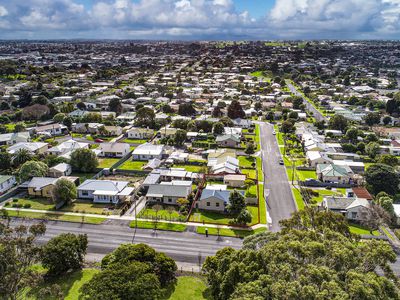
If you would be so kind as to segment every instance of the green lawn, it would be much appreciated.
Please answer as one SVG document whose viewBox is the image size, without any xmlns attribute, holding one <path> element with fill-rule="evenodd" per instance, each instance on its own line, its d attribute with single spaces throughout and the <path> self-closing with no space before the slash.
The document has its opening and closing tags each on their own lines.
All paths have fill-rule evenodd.
<svg viewBox="0 0 400 300">
<path fill-rule="evenodd" d="M 297 176 L 299 180 L 304 181 L 309 178 L 316 179 L 317 179 L 317 176 L 315 171 L 311 170 L 296 170 Z"/>
<path fill-rule="evenodd" d="M 366 228 L 356 224 L 351 224 L 350 226 L 349 224 L 350 232 L 352 233 L 362 235 L 371 235 L 370 230 Z M 372 232 L 372 235 L 378 236 L 380 235 L 379 231 L 376 230 Z"/>
<path fill-rule="evenodd" d="M 253 185 L 246 191 L 245 195 L 246 197 L 255 198 L 257 197 L 257 185 Z"/>
<path fill-rule="evenodd" d="M 172 167 L 177 168 L 183 168 L 188 172 L 200 173 L 203 168 L 204 170 L 204 166 L 190 165 L 185 165 L 177 164 Z"/>
<path fill-rule="evenodd" d="M 237 229 L 239 230 L 233 229 L 229 229 L 221 228 L 219 231 L 219 235 L 221 236 L 234 237 L 238 237 L 243 238 L 250 235 L 261 232 L 264 232 L 268 229 L 264 228 L 259 228 L 255 230 L 243 230 Z M 218 229 L 216 228 L 202 226 L 198 226 L 200 227 L 197 227 L 196 232 L 199 234 L 204 234 L 205 236 L 205 230 L 207 227 L 208 231 L 208 235 L 218 235 Z"/>
<path fill-rule="evenodd" d="M 225 225 L 229 225 L 234 224 L 234 219 L 233 217 L 223 213 L 214 212 L 210 211 L 196 209 L 191 215 L 189 219 L 189 221 L 198 222 L 211 223 Z M 252 206 L 247 206 L 248 211 L 250 212 L 252 216 L 252 220 L 250 224 L 247 225 L 251 226 L 258 223 L 258 207 Z"/>
<path fill-rule="evenodd" d="M 246 175 L 247 175 L 248 178 L 256 179 L 256 170 L 254 169 L 242 169 L 241 172 Z"/>
<path fill-rule="evenodd" d="M 251 157 L 245 156 L 240 156 L 238 157 L 239 161 L 239 166 L 242 168 L 253 168 L 252 164 L 255 162 L 255 158 L 250 156 Z"/>
<path fill-rule="evenodd" d="M 18 200 L 17 202 L 9 201 L 10 205 L 9 207 L 10 207 L 15 203 L 22 205 L 30 204 L 31 205 L 30 209 L 43 210 L 54 210 L 54 204 L 50 199 L 42 198 L 31 198 L 33 199 L 27 198 L 18 198 Z"/>
<path fill-rule="evenodd" d="M 267 222 L 266 216 L 266 212 L 267 208 L 266 209 L 266 204 L 263 191 L 263 185 L 259 185 L 259 203 L 260 219 L 260 223 L 262 224 L 266 224 Z"/>
<path fill-rule="evenodd" d="M 169 206 L 174 209 L 173 210 L 171 214 L 170 213 L 166 206 L 162 208 L 164 209 L 158 211 L 157 214 L 158 218 L 163 219 L 169 220 L 170 219 L 174 220 L 181 219 L 185 220 L 187 218 L 185 217 L 180 215 L 179 213 L 174 206 Z M 138 215 L 138 217 L 141 218 L 147 219 L 151 219 L 156 217 L 156 212 L 151 208 L 144 208 Z"/>
<path fill-rule="evenodd" d="M 147 163 L 147 161 L 140 161 L 132 160 L 128 160 L 123 163 L 123 164 L 118 167 L 118 169 L 125 170 L 132 170 L 141 171 L 143 166 L 145 166 Z"/>
<path fill-rule="evenodd" d="M 80 183 L 82 183 L 86 180 L 88 179 L 92 179 L 95 174 L 96 176 L 96 173 L 78 173 L 74 172 L 69 176 L 79 177 L 80 179 Z"/>
<path fill-rule="evenodd" d="M 48 281 L 40 287 L 52 286 L 50 285 L 54 284 L 58 284 L 61 288 L 65 300 L 75 300 L 80 298 L 80 290 L 81 286 L 90 280 L 100 270 L 94 269 L 84 269 L 82 270 L 76 271 L 58 278 L 55 280 Z M 34 300 L 41 300 L 54 299 L 52 298 L 41 298 L 37 295 L 38 291 L 36 288 L 32 290 L 24 290 L 19 298 L 19 299 Z"/>
<path fill-rule="evenodd" d="M 120 158 L 100 158 L 98 168 L 102 168 L 100 169 L 106 168 L 110 168 L 120 160 Z"/>
<path fill-rule="evenodd" d="M 147 142 L 147 140 L 141 139 L 131 139 L 127 138 L 127 139 L 122 140 L 122 142 L 132 144 L 142 144 Z"/>
<path fill-rule="evenodd" d="M 207 292 L 207 286 L 204 280 L 197 277 L 183 276 L 179 276 L 181 277 L 177 277 L 177 283 L 174 285 L 172 285 L 168 288 L 164 297 L 162 297 L 162 300 L 204 300 L 211 299 Z"/>
<path fill-rule="evenodd" d="M 46 213 L 39 213 L 35 212 L 23 211 L 7 210 L 8 215 L 11 217 L 17 217 L 33 219 L 43 219 L 60 221 L 64 221 L 80 223 L 97 224 L 101 224 L 105 219 L 106 218 L 100 217 L 84 217 L 83 220 L 81 216 L 67 215 L 62 214 Z"/>
<path fill-rule="evenodd" d="M 257 178 L 259 182 L 263 182 L 264 178 L 264 176 L 262 166 L 262 162 L 261 157 L 257 157 L 256 160 L 257 176 L 259 178 Z"/>
<path fill-rule="evenodd" d="M 300 192 L 298 189 L 294 188 L 292 188 L 292 189 L 295 199 L 298 209 L 299 210 L 301 210 L 305 208 L 305 205 Z"/>
<path fill-rule="evenodd" d="M 321 203 L 323 201 L 323 197 L 328 196 L 335 195 L 342 196 L 345 194 L 340 191 L 326 190 L 319 189 L 315 189 L 315 191 L 319 193 L 319 195 L 318 197 L 314 197 L 310 200 L 313 200 L 317 202 L 317 203 Z"/>
<path fill-rule="evenodd" d="M 187 226 L 183 224 L 176 224 L 172 223 L 158 222 L 157 225 L 157 230 L 169 231 L 182 232 L 186 230 Z M 138 220 L 137 223 L 138 228 L 149 229 L 154 229 L 155 225 L 155 222 L 141 221 Z M 130 227 L 133 228 L 135 227 L 135 221 L 130 222 Z"/>
<path fill-rule="evenodd" d="M 63 206 L 60 210 L 62 211 L 69 212 L 78 212 L 82 213 L 84 212 L 90 214 L 102 214 L 103 212 L 107 212 L 109 211 L 105 209 L 111 205 L 103 204 L 98 204 L 87 201 L 83 201 L 77 200 L 67 206 Z"/>
<path fill-rule="evenodd" d="M 278 145 L 282 145 L 282 146 L 284 145 L 283 134 L 284 133 L 279 132 L 279 128 L 277 124 L 275 124 L 274 127 L 274 129 L 276 133 L 276 137 L 277 139 Z"/>
</svg>

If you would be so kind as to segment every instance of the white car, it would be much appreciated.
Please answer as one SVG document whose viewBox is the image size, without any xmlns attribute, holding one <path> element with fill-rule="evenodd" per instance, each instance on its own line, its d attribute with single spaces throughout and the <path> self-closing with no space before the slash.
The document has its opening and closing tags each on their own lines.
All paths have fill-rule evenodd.
<svg viewBox="0 0 400 300">
<path fill-rule="evenodd" d="M 274 135 L 276 135 L 276 132 L 274 131 L 271 133 Z"/>
</svg>

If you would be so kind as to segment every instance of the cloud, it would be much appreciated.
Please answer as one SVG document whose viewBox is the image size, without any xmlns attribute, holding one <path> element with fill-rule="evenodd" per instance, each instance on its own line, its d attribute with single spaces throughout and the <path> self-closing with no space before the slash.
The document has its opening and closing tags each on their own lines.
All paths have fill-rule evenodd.
<svg viewBox="0 0 400 300">
<path fill-rule="evenodd" d="M 285 38 L 400 38 L 400 0 L 276 0 L 272 10 L 265 13 L 265 17 L 255 19 L 246 11 L 238 11 L 233 0 L 94 0 L 92 7 L 86 7 L 75 0 L 0 0 L 0 28 L 8 30 L 0 30 L 0 38 L 69 38 L 73 37 L 106 38 L 208 39 L 260 39 Z"/>
</svg>

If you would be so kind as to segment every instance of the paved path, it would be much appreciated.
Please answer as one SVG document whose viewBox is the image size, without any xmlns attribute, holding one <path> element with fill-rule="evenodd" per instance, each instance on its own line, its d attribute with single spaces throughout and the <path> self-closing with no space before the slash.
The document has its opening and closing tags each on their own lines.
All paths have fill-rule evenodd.
<svg viewBox="0 0 400 300">
<path fill-rule="evenodd" d="M 275 232 L 280 230 L 279 223 L 280 220 L 290 218 L 291 214 L 297 210 L 293 197 L 290 184 L 289 184 L 285 168 L 284 166 L 279 164 L 279 159 L 281 158 L 281 154 L 279 148 L 276 138 L 272 133 L 273 131 L 273 125 L 266 123 L 260 123 L 260 140 L 261 146 L 264 177 L 264 185 L 267 202 L 267 209 L 269 213 L 269 217 L 271 222 L 270 226 L 270 230 Z"/>
</svg>

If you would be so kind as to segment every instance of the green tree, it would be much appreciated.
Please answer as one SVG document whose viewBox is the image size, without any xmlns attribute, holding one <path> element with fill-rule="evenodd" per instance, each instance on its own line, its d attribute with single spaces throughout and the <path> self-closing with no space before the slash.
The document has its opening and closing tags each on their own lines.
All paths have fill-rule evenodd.
<svg viewBox="0 0 400 300">
<path fill-rule="evenodd" d="M 330 118 L 329 123 L 328 125 L 330 129 L 339 130 L 343 132 L 344 132 L 348 125 L 348 121 L 347 120 L 344 116 L 337 114 L 336 114 Z"/>
<path fill-rule="evenodd" d="M 228 107 L 228 117 L 232 119 L 241 118 L 245 118 L 245 113 L 241 105 L 238 100 L 233 100 L 229 106 Z"/>
<path fill-rule="evenodd" d="M 346 138 L 352 142 L 356 142 L 358 137 L 358 129 L 356 128 L 349 128 L 346 132 Z"/>
<path fill-rule="evenodd" d="M 236 216 L 235 223 L 239 224 L 243 224 L 244 225 L 252 222 L 252 216 L 250 212 L 246 209 L 242 209 L 237 217 Z"/>
<path fill-rule="evenodd" d="M 384 164 L 391 166 L 397 166 L 399 163 L 399 161 L 397 157 L 393 155 L 389 154 L 384 154 L 379 156 L 378 162 Z"/>
<path fill-rule="evenodd" d="M 17 167 L 32 159 L 32 155 L 28 149 L 21 148 L 14 153 L 12 157 L 12 162 L 15 167 Z"/>
<path fill-rule="evenodd" d="M 76 199 L 77 195 L 77 190 L 75 184 L 71 181 L 65 178 L 62 178 L 56 181 L 53 191 L 53 197 L 56 204 L 69 204 L 74 199 Z"/>
<path fill-rule="evenodd" d="M 247 144 L 246 147 L 245 152 L 247 155 L 251 155 L 255 153 L 255 148 L 254 143 L 251 142 Z"/>
<path fill-rule="evenodd" d="M 26 181 L 32 178 L 33 177 L 44 177 L 47 175 L 48 171 L 48 167 L 45 163 L 38 161 L 26 161 L 20 168 L 18 174 L 21 181 L 22 182 Z"/>
<path fill-rule="evenodd" d="M 110 100 L 109 105 L 109 110 L 116 113 L 118 115 L 122 113 L 123 109 L 120 99 L 116 98 L 114 98 Z"/>
<path fill-rule="evenodd" d="M 63 126 L 64 124 L 68 129 L 69 130 L 73 129 L 72 128 L 73 120 L 71 117 L 68 116 L 64 118 L 62 122 L 63 122 Z"/>
<path fill-rule="evenodd" d="M 227 208 L 230 213 L 234 215 L 238 215 L 246 206 L 244 196 L 236 190 L 235 190 L 231 192 L 229 198 L 229 204 Z"/>
<path fill-rule="evenodd" d="M 223 132 L 224 134 L 224 124 L 221 122 L 216 122 L 213 126 L 213 134 L 218 135 L 222 134 Z"/>
<path fill-rule="evenodd" d="M 155 119 L 155 115 L 154 110 L 148 107 L 143 107 L 138 110 L 137 109 L 135 123 L 138 126 L 144 127 L 148 127 L 152 128 L 154 127 Z"/>
<path fill-rule="evenodd" d="M 284 134 L 290 133 L 294 131 L 294 127 L 293 123 L 288 120 L 287 120 L 283 122 L 282 121 L 281 130 Z"/>
<path fill-rule="evenodd" d="M 371 158 L 374 159 L 379 152 L 380 148 L 379 144 L 375 142 L 371 142 L 366 145 L 365 150 L 366 154 Z"/>
<path fill-rule="evenodd" d="M 389 116 L 385 116 L 382 120 L 384 125 L 387 125 L 391 123 L 392 122 L 392 118 Z"/>
<path fill-rule="evenodd" d="M 62 113 L 56 113 L 58 114 L 54 115 L 53 120 L 54 122 L 61 123 L 64 119 L 66 116 L 66 114 Z"/>
<path fill-rule="evenodd" d="M 12 156 L 7 152 L 0 152 L 0 170 L 7 170 L 11 168 Z"/>
<path fill-rule="evenodd" d="M 365 177 L 368 189 L 371 193 L 375 195 L 383 191 L 390 195 L 394 195 L 398 192 L 399 178 L 393 167 L 386 165 L 378 163 L 368 167 L 365 173 Z"/>
<path fill-rule="evenodd" d="M 380 120 L 380 114 L 378 113 L 373 113 L 371 112 L 366 115 L 364 119 L 365 123 L 369 126 L 372 126 L 376 124 L 379 124 Z"/>
<path fill-rule="evenodd" d="M 86 234 L 79 235 L 75 235 L 71 233 L 63 233 L 49 240 L 47 244 L 43 246 L 41 253 L 41 258 L 42 264 L 48 271 L 47 275 L 54 276 L 64 274 L 68 272 L 82 268 L 87 249 L 88 241 Z"/>
<path fill-rule="evenodd" d="M 174 137 L 174 142 L 175 146 L 180 147 L 184 144 L 185 141 L 187 136 L 187 132 L 185 130 L 179 129 L 178 129 L 175 134 Z"/>
<path fill-rule="evenodd" d="M 70 163 L 73 169 L 74 170 L 79 172 L 88 173 L 95 171 L 99 163 L 97 158 L 94 152 L 89 149 L 85 149 L 81 148 L 76 150 L 71 153 L 71 156 Z"/>
<path fill-rule="evenodd" d="M 0 299 L 16 299 L 22 290 L 29 288 L 36 287 L 41 278 L 41 274 L 32 267 L 38 260 L 40 256 L 40 247 L 37 243 L 37 239 L 45 233 L 47 227 L 42 223 L 36 224 L 29 227 L 23 225 L 19 225 L 11 227 L 7 218 L 7 212 L 3 210 L 2 215 L 3 219 L 0 223 Z"/>
<path fill-rule="evenodd" d="M 191 103 L 183 103 L 179 105 L 178 110 L 178 114 L 182 116 L 191 116 L 196 114 L 196 111 L 194 107 L 193 108 L 193 103 L 189 102 Z"/>
<path fill-rule="evenodd" d="M 387 196 L 382 196 L 384 197 L 379 197 L 376 202 L 379 205 L 387 212 L 391 215 L 394 215 L 393 199 L 391 197 Z"/>
</svg>

